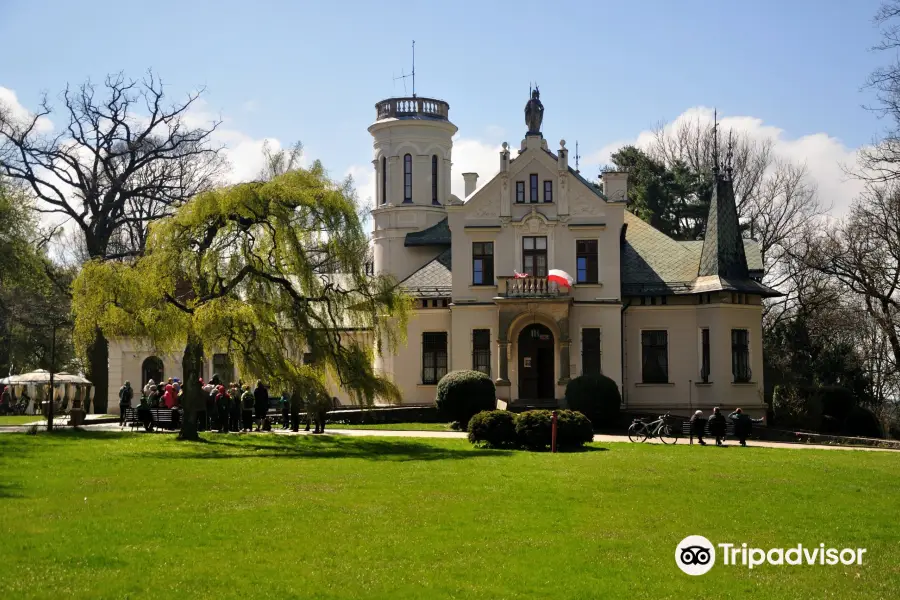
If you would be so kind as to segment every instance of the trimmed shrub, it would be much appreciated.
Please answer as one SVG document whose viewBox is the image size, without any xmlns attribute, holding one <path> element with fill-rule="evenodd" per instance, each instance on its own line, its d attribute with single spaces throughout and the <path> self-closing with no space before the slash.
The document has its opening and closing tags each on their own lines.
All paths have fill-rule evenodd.
<svg viewBox="0 0 900 600">
<path fill-rule="evenodd" d="M 496 403 L 495 386 L 490 378 L 482 372 L 470 370 L 459 370 L 448 373 L 438 383 L 437 388 L 436 405 L 438 410 L 444 418 L 450 421 L 460 421 L 461 429 L 465 430 L 471 417 L 480 412 L 494 410 Z"/>
<path fill-rule="evenodd" d="M 593 429 L 592 422 L 583 414 L 579 412 L 570 410 L 563 410 L 558 413 L 557 443 L 559 447 L 565 449 L 580 448 L 586 443 L 591 442 L 593 438 Z"/>
<path fill-rule="evenodd" d="M 618 386 L 610 377 L 599 375 L 583 375 L 570 380 L 566 388 L 565 397 L 568 409 L 579 412 L 586 416 L 595 427 L 612 427 L 617 424 L 621 403 L 621 397 Z"/>
<path fill-rule="evenodd" d="M 474 444 L 481 443 L 492 448 L 512 447 L 517 445 L 516 427 L 514 414 L 504 410 L 480 411 L 469 420 L 468 429 L 468 440 Z"/>
<path fill-rule="evenodd" d="M 516 435 L 520 445 L 531 450 L 540 450 L 549 446 L 551 442 L 551 425 L 552 415 L 550 411 L 546 410 L 531 410 L 519 414 L 515 420 Z"/>
</svg>

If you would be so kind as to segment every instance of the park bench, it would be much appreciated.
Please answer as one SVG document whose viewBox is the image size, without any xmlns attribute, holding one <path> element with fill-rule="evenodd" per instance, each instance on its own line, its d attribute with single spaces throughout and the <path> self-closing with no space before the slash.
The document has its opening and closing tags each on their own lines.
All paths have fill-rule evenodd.
<svg viewBox="0 0 900 600">
<path fill-rule="evenodd" d="M 148 431 L 153 427 L 163 428 L 173 430 L 177 425 L 175 412 L 171 409 L 165 408 L 149 408 L 150 416 L 150 427 L 147 427 Z M 133 428 L 147 425 L 140 418 L 140 408 L 127 408 L 125 415 L 125 422 Z"/>
<path fill-rule="evenodd" d="M 683 421 L 682 426 L 682 432 L 684 436 L 689 437 L 690 444 L 693 444 L 694 438 L 693 432 L 690 421 Z M 734 436 L 734 422 L 730 419 L 726 418 L 726 437 Z M 712 437 L 710 433 L 708 419 L 705 419 L 704 432 L 704 437 Z"/>
</svg>

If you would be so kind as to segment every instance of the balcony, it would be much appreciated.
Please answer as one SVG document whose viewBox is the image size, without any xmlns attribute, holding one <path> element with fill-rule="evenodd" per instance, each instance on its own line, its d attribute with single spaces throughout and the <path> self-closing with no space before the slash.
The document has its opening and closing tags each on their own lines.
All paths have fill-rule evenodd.
<svg viewBox="0 0 900 600">
<path fill-rule="evenodd" d="M 443 101 L 434 99 L 413 97 L 405 98 L 392 98 L 381 101 L 376 104 L 377 120 L 393 118 L 425 118 L 441 120 L 448 120 L 449 104 Z"/>
<path fill-rule="evenodd" d="M 522 278 L 517 278 L 513 276 L 500 276 L 496 278 L 501 282 L 500 289 L 500 296 L 506 298 L 544 298 L 548 299 L 559 298 L 567 298 L 569 295 L 569 289 L 564 287 L 562 288 L 555 282 L 548 281 L 547 277 L 541 277 L 529 276 Z"/>
</svg>

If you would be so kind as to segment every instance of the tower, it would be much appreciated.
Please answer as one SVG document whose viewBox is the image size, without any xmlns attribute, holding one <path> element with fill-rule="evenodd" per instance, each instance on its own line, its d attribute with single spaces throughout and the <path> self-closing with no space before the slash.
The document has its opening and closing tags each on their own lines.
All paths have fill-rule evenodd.
<svg viewBox="0 0 900 600">
<path fill-rule="evenodd" d="M 436 255 L 438 250 L 427 246 L 405 247 L 406 234 L 427 229 L 446 219 L 445 205 L 451 200 L 450 187 L 452 139 L 458 128 L 448 120 L 449 106 L 445 101 L 413 96 L 387 99 L 376 104 L 376 120 L 368 129 L 374 140 L 373 163 L 376 175 L 376 205 L 372 212 L 374 224 L 373 239 L 375 273 L 389 273 L 401 281 Z"/>
</svg>

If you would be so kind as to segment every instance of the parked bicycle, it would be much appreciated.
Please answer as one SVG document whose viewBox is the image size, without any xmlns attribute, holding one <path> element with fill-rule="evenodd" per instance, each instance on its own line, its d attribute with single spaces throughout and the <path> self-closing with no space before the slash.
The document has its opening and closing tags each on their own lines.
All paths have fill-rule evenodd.
<svg viewBox="0 0 900 600">
<path fill-rule="evenodd" d="M 657 437 L 665 444 L 676 444 L 679 436 L 679 429 L 670 422 L 671 418 L 668 412 L 665 415 L 661 416 L 656 420 L 648 423 L 641 419 L 636 418 L 629 427 L 628 432 L 628 436 L 631 441 L 635 443 L 641 443 L 652 437 Z"/>
</svg>

